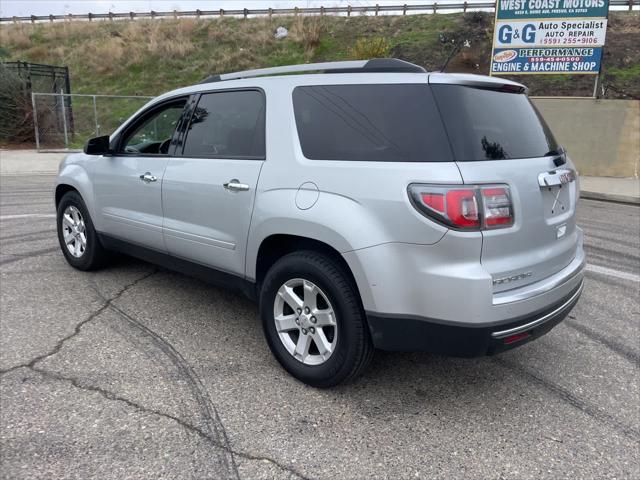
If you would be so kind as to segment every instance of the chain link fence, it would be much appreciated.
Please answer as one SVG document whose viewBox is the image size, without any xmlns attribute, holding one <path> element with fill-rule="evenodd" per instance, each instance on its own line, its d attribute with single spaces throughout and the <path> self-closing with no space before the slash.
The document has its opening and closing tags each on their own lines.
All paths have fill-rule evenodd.
<svg viewBox="0 0 640 480">
<path fill-rule="evenodd" d="M 95 95 L 81 94 L 68 94 L 62 93 L 32 93 L 33 120 L 36 146 L 38 151 L 46 150 L 81 149 L 89 138 L 112 133 L 117 127 L 153 97 L 139 96 Z"/>
</svg>

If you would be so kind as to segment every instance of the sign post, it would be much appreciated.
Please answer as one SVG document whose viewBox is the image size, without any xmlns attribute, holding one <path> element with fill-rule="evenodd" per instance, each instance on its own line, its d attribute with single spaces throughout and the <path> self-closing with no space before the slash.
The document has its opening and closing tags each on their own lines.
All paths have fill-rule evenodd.
<svg viewBox="0 0 640 480">
<path fill-rule="evenodd" d="M 490 75 L 554 74 L 585 74 L 598 75 L 601 68 L 602 52 L 605 41 L 608 17 L 609 0 L 496 0 L 496 14 Z"/>
</svg>

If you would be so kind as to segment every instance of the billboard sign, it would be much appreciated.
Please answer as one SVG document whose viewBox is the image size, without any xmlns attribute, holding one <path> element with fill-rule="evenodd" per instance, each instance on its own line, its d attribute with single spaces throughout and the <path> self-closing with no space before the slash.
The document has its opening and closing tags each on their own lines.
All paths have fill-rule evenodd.
<svg viewBox="0 0 640 480">
<path fill-rule="evenodd" d="M 595 74 L 599 73 L 607 26 L 608 0 L 497 0 L 491 68 L 490 74 Z"/>
<path fill-rule="evenodd" d="M 608 0 L 497 0 L 498 18 L 504 20 L 531 19 L 545 19 L 552 18 L 556 19 L 585 18 L 606 18 L 608 13 Z"/>
</svg>

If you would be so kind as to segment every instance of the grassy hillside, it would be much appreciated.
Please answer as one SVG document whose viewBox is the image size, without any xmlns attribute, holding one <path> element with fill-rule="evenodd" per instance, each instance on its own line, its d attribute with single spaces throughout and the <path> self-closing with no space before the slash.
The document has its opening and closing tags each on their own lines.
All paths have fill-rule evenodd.
<svg viewBox="0 0 640 480">
<path fill-rule="evenodd" d="M 242 20 L 233 18 L 197 20 L 193 19 L 105 22 L 73 22 L 9 25 L 0 26 L 0 54 L 3 60 L 19 60 L 70 66 L 73 93 L 130 94 L 154 95 L 173 88 L 197 82 L 210 74 L 245 69 L 314 61 L 325 61 L 386 55 L 400 58 L 423 65 L 430 70 L 439 69 L 451 50 L 452 42 L 470 40 L 470 47 L 463 47 L 449 65 L 448 71 L 488 73 L 493 25 L 493 13 L 477 13 L 367 17 L 279 17 Z M 607 97 L 640 96 L 640 17 L 638 13 L 611 12 L 604 63 L 605 83 L 614 85 Z M 545 75 L 516 78 L 530 86 L 533 95 L 591 95 L 594 77 Z M 274 39 L 275 29 L 282 24 L 290 30 L 289 38 L 279 40 Z"/>
</svg>

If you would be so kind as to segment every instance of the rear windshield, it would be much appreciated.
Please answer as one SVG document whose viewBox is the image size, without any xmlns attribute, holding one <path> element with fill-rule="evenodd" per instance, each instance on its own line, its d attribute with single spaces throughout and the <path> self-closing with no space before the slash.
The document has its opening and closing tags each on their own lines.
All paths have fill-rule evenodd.
<svg viewBox="0 0 640 480">
<path fill-rule="evenodd" d="M 433 93 L 441 113 L 456 160 L 463 161 L 510 159 L 547 156 L 556 154 L 559 148 L 555 139 L 543 119 L 525 94 L 501 92 L 458 85 L 432 85 Z"/>
<path fill-rule="evenodd" d="M 406 162 L 427 162 L 452 161 L 451 150 L 429 86 L 425 84 L 371 84 L 357 85 L 302 86 L 294 89 L 293 100 L 297 128 L 303 153 L 308 159 L 323 160 Z"/>
</svg>

